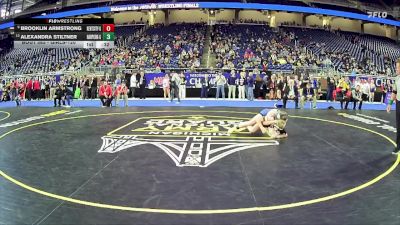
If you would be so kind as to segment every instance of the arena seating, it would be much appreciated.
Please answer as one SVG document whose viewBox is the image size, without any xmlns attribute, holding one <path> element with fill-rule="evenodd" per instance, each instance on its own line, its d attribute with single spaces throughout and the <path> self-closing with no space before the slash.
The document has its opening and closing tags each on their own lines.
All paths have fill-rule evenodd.
<svg viewBox="0 0 400 225">
<path fill-rule="evenodd" d="M 119 47 L 123 47 L 127 45 L 133 41 L 136 37 L 135 35 L 140 31 L 145 28 L 144 24 L 142 25 L 125 25 L 116 27 L 115 31 L 116 45 Z"/>
<path fill-rule="evenodd" d="M 206 28 L 205 24 L 173 24 L 168 26 L 158 25 L 151 27 L 143 34 L 142 34 L 138 40 L 132 43 L 131 47 L 137 52 L 141 52 L 141 56 L 145 61 L 144 66 L 147 68 L 161 67 L 162 68 L 181 68 L 200 67 L 200 60 L 203 50 L 205 40 Z"/>
<path fill-rule="evenodd" d="M 4 57 L 0 63 L 0 67 L 3 72 L 11 72 L 15 74 L 21 74 L 43 72 L 49 72 L 56 71 L 60 67 L 64 66 L 65 67 L 70 64 L 64 64 L 65 59 L 77 59 L 77 58 L 82 50 L 74 49 L 14 49 Z M 68 60 L 68 62 L 75 62 L 75 60 Z"/>
<path fill-rule="evenodd" d="M 319 60 L 323 60 L 329 58 L 333 65 L 340 70 L 351 73 L 355 69 L 359 74 L 391 74 L 394 70 L 394 61 L 399 55 L 400 47 L 390 40 L 386 38 L 369 35 L 363 35 L 340 31 L 332 31 L 321 29 L 307 29 L 295 27 L 286 27 L 282 29 L 295 33 L 301 43 L 304 43 L 307 48 L 311 50 L 313 54 L 318 56 Z M 388 70 L 392 71 L 389 73 Z"/>
<path fill-rule="evenodd" d="M 292 60 L 289 55 L 298 53 L 293 49 L 294 45 L 291 39 L 292 37 L 287 33 L 275 32 L 270 28 L 264 25 L 239 25 L 225 24 L 223 25 L 217 25 L 214 31 L 212 48 L 217 57 L 217 67 L 220 68 L 232 69 L 253 68 L 264 69 L 267 67 L 270 69 L 278 69 L 280 70 L 291 69 L 291 64 L 287 62 Z"/>
<path fill-rule="evenodd" d="M 5 37 L 4 38 L 0 40 L 0 57 L 1 57 L 7 53 L 12 47 L 13 41 L 13 39 L 10 34 L 9 36 Z"/>
<path fill-rule="evenodd" d="M 290 70 L 295 66 L 317 67 L 333 66 L 340 71 L 350 73 L 355 71 L 359 74 L 393 75 L 395 58 L 400 57 L 400 47 L 392 40 L 384 37 L 340 31 L 331 31 L 327 28 L 303 28 L 290 25 L 274 29 L 254 21 L 242 21 L 244 24 L 216 24 L 211 31 L 211 46 L 210 51 L 215 54 L 217 67 L 227 69 L 257 68 L 261 70 Z M 199 67 L 206 43 L 207 26 L 203 24 L 172 24 L 168 26 L 158 25 L 147 27 L 135 24 L 116 27 L 116 42 L 117 48 L 111 51 L 104 50 L 60 49 L 13 49 L 8 51 L 10 42 L 2 42 L 0 46 L 2 57 L 0 64 L 0 72 L 8 74 L 23 74 L 33 72 L 49 72 L 61 69 L 70 70 L 84 66 L 123 65 L 135 68 L 143 67 L 150 68 L 188 68 Z"/>
</svg>

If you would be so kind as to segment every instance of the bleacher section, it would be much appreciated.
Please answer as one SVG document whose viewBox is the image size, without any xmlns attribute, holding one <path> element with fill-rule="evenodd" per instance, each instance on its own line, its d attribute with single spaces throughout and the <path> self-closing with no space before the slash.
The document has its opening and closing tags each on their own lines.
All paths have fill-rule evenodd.
<svg viewBox="0 0 400 225">
<path fill-rule="evenodd" d="M 147 68 L 152 68 L 156 67 L 165 68 L 184 68 L 199 67 L 204 46 L 206 30 L 206 25 L 202 24 L 175 24 L 167 26 L 158 25 L 151 27 L 141 35 L 139 39 L 130 46 L 136 53 L 140 52 L 139 58 L 140 63 Z"/>
<path fill-rule="evenodd" d="M 347 73 L 355 72 L 359 74 L 386 75 L 393 75 L 395 70 L 394 65 L 395 60 L 400 57 L 400 46 L 390 39 L 371 35 L 362 35 L 355 33 L 316 28 L 287 27 L 271 28 L 263 24 L 219 24 L 214 26 L 211 33 L 211 52 L 216 56 L 216 64 L 217 68 L 230 69 L 257 68 L 261 70 L 291 70 L 294 66 L 319 68 L 330 66 Z M 200 62 L 206 42 L 207 24 L 172 24 L 168 26 L 158 25 L 147 27 L 143 25 L 126 25 L 116 27 L 116 48 L 111 51 L 101 50 L 75 49 L 15 49 L 7 51 L 11 42 L 2 41 L 0 45 L 3 55 L 0 64 L 0 71 L 4 74 L 22 74 L 40 72 L 48 72 L 62 70 L 73 70 L 86 65 L 95 67 L 106 65 L 154 68 L 195 68 L 200 66 Z"/>
<path fill-rule="evenodd" d="M 63 67 L 67 67 L 72 63 L 80 63 L 76 60 L 82 50 L 74 49 L 14 49 L 7 54 L 2 59 L 0 63 L 0 71 L 5 72 L 11 72 L 15 74 L 22 74 L 42 72 L 44 73 L 57 71 Z"/>
<path fill-rule="evenodd" d="M 355 69 L 358 74 L 371 74 L 375 75 L 393 74 L 394 70 L 394 62 L 396 58 L 400 56 L 400 46 L 395 44 L 392 40 L 386 38 L 369 35 L 363 35 L 340 31 L 332 31 L 321 29 L 307 29 L 295 27 L 285 27 L 284 30 L 294 32 L 298 37 L 300 42 L 305 44 L 306 48 L 308 49 L 321 60 L 329 59 L 334 67 L 344 72 L 350 73 Z"/>
</svg>

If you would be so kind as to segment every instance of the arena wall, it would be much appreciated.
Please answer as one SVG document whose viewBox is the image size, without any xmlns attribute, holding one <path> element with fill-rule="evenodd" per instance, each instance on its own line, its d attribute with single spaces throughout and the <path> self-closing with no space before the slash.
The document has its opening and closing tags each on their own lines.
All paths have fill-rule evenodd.
<svg viewBox="0 0 400 225">
<path fill-rule="evenodd" d="M 241 10 L 238 15 L 239 20 L 251 20 L 270 22 L 274 21 L 274 23 L 278 26 L 285 22 L 294 22 L 297 24 L 303 24 L 303 14 L 299 13 L 275 12 L 270 12 L 271 16 L 271 19 L 268 18 L 268 14 L 263 11 L 253 10 Z M 169 23 L 179 23 L 186 22 L 190 23 L 207 22 L 209 18 L 207 11 L 195 9 L 197 10 L 169 10 Z M 130 11 L 126 12 L 116 13 L 111 16 L 115 19 L 115 24 L 120 24 L 129 23 L 133 21 L 139 22 L 141 18 L 145 24 L 149 19 L 149 11 Z M 362 21 L 334 17 L 336 18 L 327 18 L 332 28 L 337 29 L 339 28 L 344 31 L 358 32 L 358 33 L 362 32 Z M 387 37 L 396 40 L 396 28 L 392 26 L 388 26 L 374 23 L 364 23 L 364 33 Z M 234 21 L 235 17 L 235 10 L 225 10 L 221 9 L 215 15 L 215 19 L 218 21 Z M 323 26 L 323 18 L 318 15 L 310 15 L 306 17 L 305 22 L 307 26 L 312 26 L 314 25 Z M 154 15 L 154 23 L 165 23 L 165 12 L 159 9 Z"/>
<path fill-rule="evenodd" d="M 263 21 L 267 21 L 269 20 L 266 13 L 264 15 L 264 12 L 255 10 L 247 10 L 243 11 L 240 11 L 239 14 L 239 20 L 246 20 Z"/>
<path fill-rule="evenodd" d="M 296 24 L 300 24 L 301 25 L 303 20 L 302 17 L 303 15 L 299 13 L 291 13 L 281 12 L 278 12 L 274 13 L 276 19 L 276 23 L 278 26 L 282 24 L 284 22 L 293 22 L 293 20 Z"/>
<path fill-rule="evenodd" d="M 219 21 L 233 21 L 235 17 L 235 11 L 233 10 L 220 10 L 219 13 L 216 14 L 216 20 Z"/>
<path fill-rule="evenodd" d="M 364 33 L 369 34 L 380 36 L 386 36 L 386 31 L 384 26 L 379 24 L 373 23 L 368 23 L 364 24 Z"/>
<path fill-rule="evenodd" d="M 146 11 L 140 11 L 142 12 L 134 11 L 127 11 L 129 12 L 125 12 L 117 13 L 113 14 L 114 22 L 115 24 L 119 24 L 130 23 L 134 20 L 137 22 L 139 22 L 142 17 L 142 19 L 145 24 L 147 20 L 148 22 L 148 15 Z"/>
<path fill-rule="evenodd" d="M 330 23 L 332 28 L 334 29 L 338 29 L 339 28 L 343 31 L 348 31 L 361 33 L 361 21 L 356 20 L 352 20 L 343 18 L 333 18 Z"/>
<path fill-rule="evenodd" d="M 160 10 L 156 11 L 156 12 L 154 16 L 154 21 L 156 24 L 163 23 L 164 25 L 165 21 L 165 12 L 161 10 Z"/>
<path fill-rule="evenodd" d="M 317 25 L 318 26 L 322 26 L 323 24 L 323 22 L 321 18 L 319 17 L 321 16 L 314 15 L 310 15 L 306 17 L 306 25 L 309 26 L 313 26 Z"/>
<path fill-rule="evenodd" d="M 386 26 L 385 31 L 386 29 L 386 37 L 396 40 L 397 40 L 396 29 L 395 27 L 391 26 Z"/>
<path fill-rule="evenodd" d="M 208 20 L 208 14 L 203 11 L 199 10 L 171 10 L 169 16 L 169 23 L 182 23 L 180 22 L 194 23 L 207 22 Z"/>
</svg>

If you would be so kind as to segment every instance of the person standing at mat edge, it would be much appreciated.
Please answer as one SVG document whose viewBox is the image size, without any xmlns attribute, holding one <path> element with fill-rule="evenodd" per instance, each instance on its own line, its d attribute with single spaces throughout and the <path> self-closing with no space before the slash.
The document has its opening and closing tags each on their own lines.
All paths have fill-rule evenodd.
<svg viewBox="0 0 400 225">
<path fill-rule="evenodd" d="M 143 70 L 141 73 L 140 71 L 140 76 L 138 84 L 139 85 L 140 95 L 140 99 L 146 99 L 146 95 L 145 90 L 146 92 L 145 88 L 147 83 L 146 78 L 146 76 Z"/>
<path fill-rule="evenodd" d="M 181 80 L 179 76 L 176 72 L 172 73 L 172 76 L 170 80 L 170 98 L 169 102 L 172 102 L 176 96 L 178 98 L 178 102 L 175 103 L 179 104 L 180 103 L 180 99 L 179 90 L 180 82 Z"/>
<path fill-rule="evenodd" d="M 395 149 L 392 153 L 393 154 L 399 154 L 400 144 L 400 100 L 399 102 L 400 96 L 400 91 L 398 94 L 398 90 L 400 90 L 400 57 L 396 62 L 396 72 L 397 76 L 395 78 L 395 82 L 393 87 L 393 91 L 391 97 L 391 98 L 387 107 L 387 112 L 391 113 L 390 112 L 391 110 L 391 106 L 396 99 L 396 125 L 397 131 L 396 135 L 397 135 L 396 139 L 396 143 L 397 145 Z"/>
</svg>

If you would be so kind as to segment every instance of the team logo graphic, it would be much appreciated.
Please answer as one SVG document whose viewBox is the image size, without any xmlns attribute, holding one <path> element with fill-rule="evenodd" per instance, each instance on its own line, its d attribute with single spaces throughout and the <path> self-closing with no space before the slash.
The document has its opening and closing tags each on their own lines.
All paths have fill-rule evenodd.
<svg viewBox="0 0 400 225">
<path fill-rule="evenodd" d="M 241 118 L 228 119 L 220 116 L 197 115 L 195 116 L 180 116 L 146 117 L 137 119 L 107 134 L 107 136 L 102 137 L 103 143 L 98 153 L 114 153 L 128 149 L 135 149 L 134 147 L 142 145 L 152 145 L 157 147 L 166 153 L 175 163 L 179 167 L 189 166 L 196 167 L 206 167 L 220 159 L 235 152 L 243 150 L 274 145 L 280 145 L 277 141 L 261 135 L 257 136 L 251 135 L 247 132 L 243 131 L 231 136 L 227 132 L 230 127 L 243 121 Z"/>
</svg>

